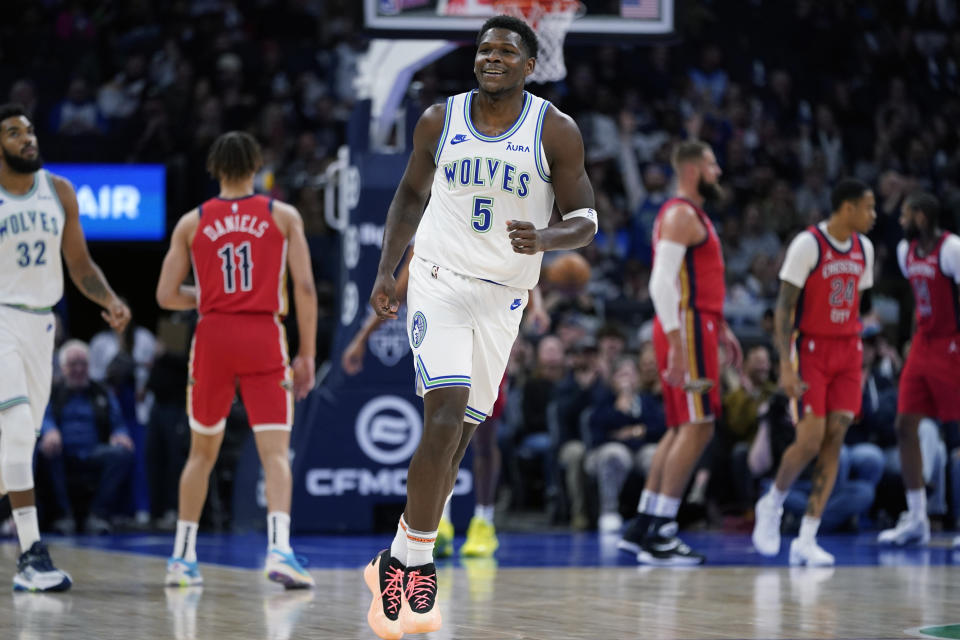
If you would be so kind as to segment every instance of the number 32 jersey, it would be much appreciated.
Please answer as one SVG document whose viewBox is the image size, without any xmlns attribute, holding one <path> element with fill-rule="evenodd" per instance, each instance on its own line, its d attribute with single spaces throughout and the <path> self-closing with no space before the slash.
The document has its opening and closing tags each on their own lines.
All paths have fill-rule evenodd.
<svg viewBox="0 0 960 640">
<path fill-rule="evenodd" d="M 206 201 L 198 208 L 199 222 L 191 247 L 191 253 L 197 289 L 198 309 L 201 315 L 212 313 L 269 313 L 284 316 L 287 311 L 286 280 L 287 241 L 272 217 L 272 199 L 259 195 L 253 195 L 244 198 L 229 200 L 217 198 Z"/>
<path fill-rule="evenodd" d="M 860 335 L 859 303 L 859 292 L 873 286 L 874 248 L 869 239 L 857 233 L 843 243 L 830 236 L 826 229 L 826 222 L 799 233 L 789 246 L 779 278 L 803 290 L 797 306 L 795 319 L 796 327 L 802 335 L 835 337 Z"/>
<path fill-rule="evenodd" d="M 35 172 L 33 187 L 24 195 L 11 194 L 0 188 L 0 304 L 19 305 L 35 308 L 51 307 L 59 301 L 63 292 L 63 271 L 60 254 L 65 215 L 49 172 L 43 169 Z"/>
<path fill-rule="evenodd" d="M 416 255 L 432 263 L 463 275 L 522 289 L 534 288 L 539 278 L 542 252 L 534 255 L 518 254 L 513 251 L 506 227 L 507 221 L 529 221 L 537 228 L 544 228 L 549 224 L 554 202 L 554 192 L 545 155 L 541 143 L 543 121 L 550 103 L 525 91 L 521 114 L 508 130 L 497 136 L 482 135 L 473 125 L 470 108 L 477 91 L 452 96 L 447 100 L 444 126 L 434 157 L 436 168 L 430 199 L 416 234 Z"/>
</svg>

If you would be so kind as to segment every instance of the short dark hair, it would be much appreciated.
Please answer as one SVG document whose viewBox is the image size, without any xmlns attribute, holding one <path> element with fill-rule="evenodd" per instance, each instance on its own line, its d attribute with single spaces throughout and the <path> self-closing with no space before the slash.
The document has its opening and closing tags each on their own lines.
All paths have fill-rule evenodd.
<svg viewBox="0 0 960 640">
<path fill-rule="evenodd" d="M 852 178 L 844 178 L 838 182 L 831 192 L 831 203 L 832 211 L 837 212 L 845 202 L 860 200 L 870 188 L 867 184 L 860 180 Z"/>
<path fill-rule="evenodd" d="M 678 143 L 672 152 L 671 161 L 674 168 L 678 167 L 682 164 L 693 161 L 699 161 L 705 152 L 710 150 L 710 146 L 705 142 L 698 140 L 688 140 Z"/>
<path fill-rule="evenodd" d="M 221 135 L 213 142 L 207 157 L 206 168 L 213 178 L 219 180 L 226 179 L 230 180 L 241 179 L 255 173 L 262 165 L 262 156 L 260 146 L 253 136 L 245 132 L 237 131 L 231 131 Z"/>
<path fill-rule="evenodd" d="M 29 118 L 29 114 L 24 106 L 18 103 L 8 103 L 0 105 L 0 122 L 11 117 L 23 116 Z"/>
<path fill-rule="evenodd" d="M 925 214 L 929 223 L 934 226 L 940 225 L 940 204 L 938 199 L 931 193 L 924 191 L 916 191 L 907 196 L 905 203 L 908 208 L 921 211 Z"/>
<path fill-rule="evenodd" d="M 514 32 L 519 35 L 526 50 L 528 58 L 536 58 L 539 51 L 538 39 L 536 34 L 529 24 L 517 17 L 506 15 L 498 15 L 488 19 L 481 28 L 478 34 L 476 42 L 478 47 L 486 32 L 492 29 L 503 29 Z"/>
</svg>

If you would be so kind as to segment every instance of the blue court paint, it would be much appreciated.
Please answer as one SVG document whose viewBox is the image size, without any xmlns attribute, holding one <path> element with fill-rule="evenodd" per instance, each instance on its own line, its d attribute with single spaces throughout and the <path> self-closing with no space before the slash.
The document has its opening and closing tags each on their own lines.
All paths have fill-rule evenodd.
<svg viewBox="0 0 960 640">
<path fill-rule="evenodd" d="M 496 555 L 499 567 L 585 567 L 636 566 L 635 557 L 616 549 L 617 536 L 592 533 L 509 533 L 499 532 L 500 547 Z M 952 549 L 950 537 L 937 537 L 925 548 L 894 549 L 876 545 L 876 533 L 856 535 L 823 536 L 818 539 L 822 547 L 836 556 L 838 566 L 960 565 L 960 549 Z M 307 558 L 309 568 L 347 568 L 363 566 L 376 552 L 388 546 L 391 540 L 389 535 L 359 535 L 355 536 L 294 536 L 291 541 L 296 554 Z M 700 532 L 680 535 L 687 543 L 707 556 L 707 566 L 787 566 L 790 537 L 784 537 L 780 555 L 769 560 L 753 552 L 749 535 Z M 242 568 L 259 568 L 263 565 L 266 549 L 265 533 L 198 535 L 197 550 L 199 562 Z M 173 535 L 128 534 L 109 536 L 49 537 L 59 545 L 168 557 L 173 543 Z M 438 565 L 460 563 L 456 553 L 451 559 L 438 561 Z M 454 539 L 458 550 L 465 540 L 461 536 Z"/>
</svg>

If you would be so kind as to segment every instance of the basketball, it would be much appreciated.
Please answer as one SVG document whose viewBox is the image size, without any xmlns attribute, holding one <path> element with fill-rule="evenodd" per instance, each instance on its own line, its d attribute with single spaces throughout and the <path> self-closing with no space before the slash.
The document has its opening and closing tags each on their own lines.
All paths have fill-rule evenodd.
<svg viewBox="0 0 960 640">
<path fill-rule="evenodd" d="M 546 276 L 548 281 L 553 284 L 564 288 L 579 289 L 583 287 L 589 282 L 591 275 L 591 268 L 587 260 L 577 252 L 569 252 L 561 255 L 552 261 L 546 268 Z"/>
</svg>

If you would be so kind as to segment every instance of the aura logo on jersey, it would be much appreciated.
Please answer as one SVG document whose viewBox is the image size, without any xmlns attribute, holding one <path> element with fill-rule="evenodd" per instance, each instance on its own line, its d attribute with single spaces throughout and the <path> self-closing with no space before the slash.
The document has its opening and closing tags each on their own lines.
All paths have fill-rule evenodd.
<svg viewBox="0 0 960 640">
<path fill-rule="evenodd" d="M 424 340 L 427 329 L 427 322 L 423 312 L 417 311 L 412 318 L 411 325 L 411 339 L 415 348 L 420 346 Z"/>
<path fill-rule="evenodd" d="M 364 405 L 356 417 L 355 430 L 357 441 L 364 454 L 380 464 L 389 465 L 400 463 L 408 459 L 416 449 L 422 433 L 422 419 L 420 413 L 404 398 L 394 395 L 388 395 L 375 398 Z"/>
</svg>

